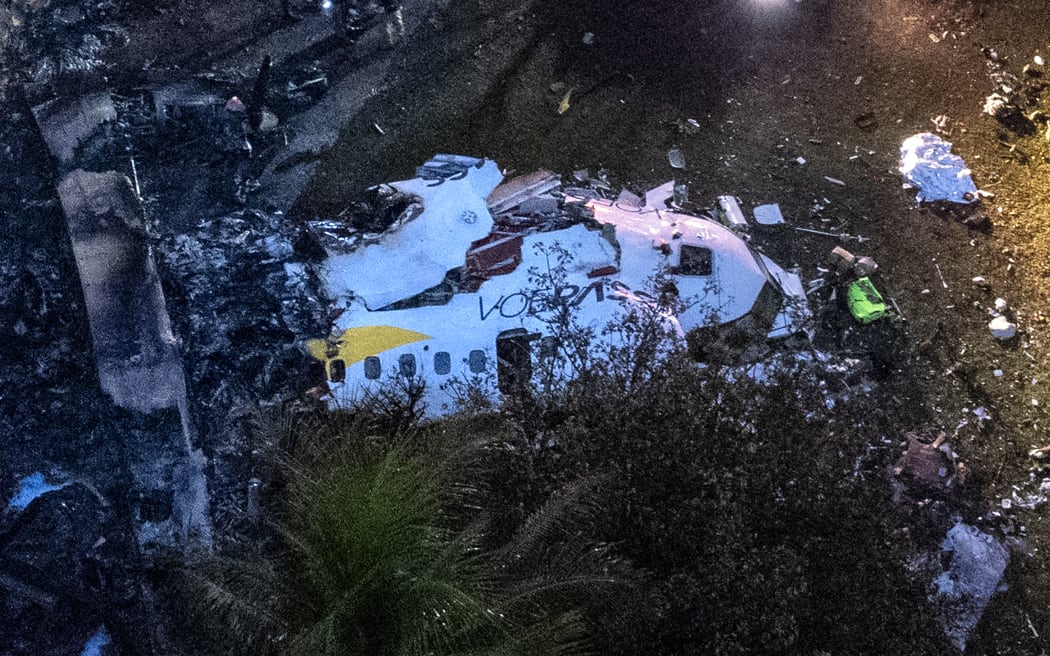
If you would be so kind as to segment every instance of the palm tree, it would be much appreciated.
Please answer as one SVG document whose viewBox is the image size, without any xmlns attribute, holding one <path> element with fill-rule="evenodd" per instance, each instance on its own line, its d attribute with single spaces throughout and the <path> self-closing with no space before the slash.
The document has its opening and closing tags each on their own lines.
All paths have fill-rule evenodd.
<svg viewBox="0 0 1050 656">
<path fill-rule="evenodd" d="M 589 621 L 601 606 L 616 607 L 614 598 L 628 587 L 623 578 L 609 571 L 622 571 L 602 547 L 584 536 L 597 514 L 595 481 L 578 481 L 554 495 L 506 540 L 494 536 L 493 483 L 508 455 L 509 433 L 490 419 L 451 420 L 399 437 L 370 437 L 356 421 L 312 426 L 304 449 L 284 466 L 288 480 L 272 549 L 232 558 L 209 558 L 187 571 L 180 587 L 194 599 L 198 616 L 214 620 L 229 636 L 221 651 L 315 655 L 575 654 L 587 652 Z"/>
</svg>

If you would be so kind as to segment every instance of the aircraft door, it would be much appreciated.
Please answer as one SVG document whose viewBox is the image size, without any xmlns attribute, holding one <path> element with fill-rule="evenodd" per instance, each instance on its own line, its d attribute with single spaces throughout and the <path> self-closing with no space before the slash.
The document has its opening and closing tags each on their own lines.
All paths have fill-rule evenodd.
<svg viewBox="0 0 1050 656">
<path fill-rule="evenodd" d="M 499 333 L 496 340 L 497 374 L 498 389 L 505 394 L 511 394 L 524 391 L 528 385 L 532 375 L 531 342 L 539 337 L 538 333 L 530 333 L 523 328 L 517 328 Z"/>
</svg>

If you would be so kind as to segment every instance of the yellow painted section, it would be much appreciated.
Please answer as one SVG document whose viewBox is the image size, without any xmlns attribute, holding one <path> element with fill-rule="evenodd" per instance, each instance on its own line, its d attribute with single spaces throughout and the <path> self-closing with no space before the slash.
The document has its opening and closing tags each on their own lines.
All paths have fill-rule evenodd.
<svg viewBox="0 0 1050 656">
<path fill-rule="evenodd" d="M 341 359 L 347 367 L 363 360 L 367 357 L 376 355 L 393 348 L 420 341 L 431 339 L 430 336 L 411 330 L 390 326 L 365 326 L 345 330 L 341 335 L 334 339 L 314 339 L 306 341 L 306 349 L 311 356 L 326 363 L 336 359 Z"/>
</svg>

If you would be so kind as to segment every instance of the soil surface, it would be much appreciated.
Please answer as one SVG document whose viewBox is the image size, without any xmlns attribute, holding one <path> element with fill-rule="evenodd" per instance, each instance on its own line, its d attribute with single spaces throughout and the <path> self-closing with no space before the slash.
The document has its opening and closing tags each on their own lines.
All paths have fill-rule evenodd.
<svg viewBox="0 0 1050 656">
<path fill-rule="evenodd" d="M 338 216 L 368 185 L 407 177 L 434 152 L 450 152 L 493 158 L 510 173 L 549 169 L 569 178 L 578 169 L 605 173 L 612 184 L 640 192 L 673 178 L 687 185 L 696 210 L 711 208 L 720 194 L 737 195 L 744 208 L 779 202 L 788 225 L 756 234 L 754 243 L 787 267 L 797 267 L 806 282 L 820 277 L 831 249 L 838 245 L 880 263 L 874 282 L 897 310 L 872 326 L 857 326 L 826 288 L 813 293 L 817 347 L 858 355 L 870 362 L 880 404 L 898 423 L 901 433 L 922 428 L 944 431 L 970 473 L 968 483 L 984 501 L 967 507 L 965 518 L 1016 539 L 1005 591 L 994 598 L 967 654 L 1040 654 L 1050 633 L 1050 505 L 1006 508 L 1002 500 L 1042 479 L 1028 450 L 1049 445 L 1050 368 L 1046 301 L 1050 290 L 1050 145 L 1039 109 L 1050 112 L 1034 56 L 1050 57 L 1050 14 L 1039 0 L 580 0 L 451 0 L 447 6 L 407 2 L 406 11 L 426 12 L 411 37 L 356 57 L 325 41 L 275 76 L 314 65 L 346 76 L 382 60 L 388 68 L 347 120 L 336 143 L 307 153 L 317 173 L 288 211 L 296 220 Z M 108 77 L 123 84 L 174 80 L 245 52 L 252 42 L 296 21 L 317 21 L 317 11 L 289 20 L 278 4 L 166 0 L 125 15 L 128 44 L 109 53 Z M 939 130 L 971 168 L 977 187 L 992 193 L 972 206 L 938 207 L 918 204 L 897 173 L 900 143 L 911 134 Z M 981 111 L 986 98 L 1005 84 L 1014 88 L 1019 110 L 1035 119 L 1006 124 Z M 996 297 L 1006 299 L 1019 336 L 1001 343 L 986 328 Z M 67 349 L 86 353 L 83 320 L 67 319 L 74 344 Z M 676 147 L 685 155 L 685 169 L 671 167 L 667 152 Z M 272 101 L 282 121 L 295 111 L 294 103 Z M 9 413 L 24 412 L 9 396 Z M 228 197 L 212 214 L 230 210 Z M 212 167 L 230 173 L 228 159 Z M 795 231 L 813 229 L 842 237 Z M 991 419 L 977 420 L 979 406 Z"/>
</svg>

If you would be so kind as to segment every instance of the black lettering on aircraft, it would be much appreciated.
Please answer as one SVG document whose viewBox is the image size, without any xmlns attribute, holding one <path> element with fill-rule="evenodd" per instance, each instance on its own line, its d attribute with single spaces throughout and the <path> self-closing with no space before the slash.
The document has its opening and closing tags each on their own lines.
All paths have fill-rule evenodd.
<svg viewBox="0 0 1050 656">
<path fill-rule="evenodd" d="M 523 292 L 518 291 L 500 300 L 499 307 L 501 316 L 505 318 L 511 318 L 519 316 L 529 308 L 530 302 L 530 297 Z M 518 300 L 511 302 L 511 299 L 515 299 L 516 297 L 520 297 L 520 301 Z"/>
<path fill-rule="evenodd" d="M 552 290 L 548 289 L 515 292 L 506 296 L 501 296 L 487 309 L 483 298 L 479 296 L 479 316 L 481 321 L 486 321 L 496 310 L 502 318 L 513 318 L 525 314 L 534 315 L 555 309 L 560 306 L 579 307 L 593 293 L 594 302 L 603 302 L 605 298 L 604 281 L 598 280 L 582 288 L 577 285 L 569 284 Z M 617 281 L 612 283 L 613 291 L 630 291 L 630 288 L 621 282 Z M 648 294 L 638 292 L 638 295 L 651 298 Z"/>
</svg>

